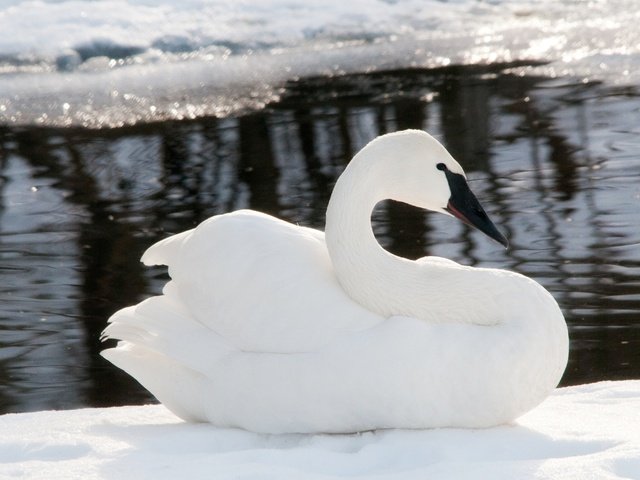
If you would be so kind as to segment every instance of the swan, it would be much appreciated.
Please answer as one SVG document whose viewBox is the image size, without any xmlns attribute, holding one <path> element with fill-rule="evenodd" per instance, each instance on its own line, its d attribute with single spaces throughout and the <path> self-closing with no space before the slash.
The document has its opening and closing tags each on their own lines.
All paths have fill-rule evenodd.
<svg viewBox="0 0 640 480">
<path fill-rule="evenodd" d="M 522 275 L 505 270 L 469 267 L 433 255 L 412 261 L 387 253 L 375 239 L 371 225 L 371 211 L 380 200 L 391 199 L 459 218 L 507 247 L 507 241 L 492 223 L 467 184 L 464 171 L 439 142 L 424 131 L 408 130 L 379 136 L 357 153 L 338 179 L 327 207 L 325 232 L 291 224 L 257 211 L 242 210 L 209 218 L 193 229 L 152 244 L 141 259 L 147 265 L 167 265 L 171 279 L 160 294 L 114 313 L 102 337 L 119 340 L 116 347 L 104 350 L 101 355 L 134 377 L 176 415 L 188 420 L 265 433 L 345 433 L 387 428 L 486 427 L 507 423 L 536 406 L 557 386 L 568 360 L 568 329 L 556 301 L 541 285 Z"/>
</svg>

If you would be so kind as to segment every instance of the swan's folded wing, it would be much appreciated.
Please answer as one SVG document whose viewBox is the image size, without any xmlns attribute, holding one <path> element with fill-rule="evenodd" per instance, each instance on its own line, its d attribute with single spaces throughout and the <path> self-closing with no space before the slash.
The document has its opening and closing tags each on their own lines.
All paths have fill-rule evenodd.
<svg viewBox="0 0 640 480">
<path fill-rule="evenodd" d="M 195 229 L 169 238 L 154 245 L 144 254 L 143 261 L 148 264 L 168 264 L 172 287 L 163 293 L 177 304 L 183 305 L 189 316 L 218 334 L 235 348 L 246 351 L 285 353 L 316 350 L 341 335 L 373 326 L 383 320 L 352 301 L 341 288 L 334 275 L 322 232 L 296 226 L 267 215 L 251 211 L 241 211 L 214 217 L 204 222 Z"/>
<path fill-rule="evenodd" d="M 173 260 L 179 257 L 180 250 L 184 244 L 193 233 L 194 229 L 192 229 L 172 236 L 158 242 L 153 245 L 146 250 L 141 259 L 144 264 L 148 266 L 161 265 L 169 265 Z"/>
</svg>

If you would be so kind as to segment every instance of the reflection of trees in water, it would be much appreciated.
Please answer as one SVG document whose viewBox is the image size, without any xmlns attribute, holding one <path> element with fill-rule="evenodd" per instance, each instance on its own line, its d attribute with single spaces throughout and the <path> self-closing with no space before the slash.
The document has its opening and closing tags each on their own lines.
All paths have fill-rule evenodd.
<svg viewBox="0 0 640 480">
<path fill-rule="evenodd" d="M 589 134 L 585 121 L 578 121 L 585 116 L 587 102 L 576 100 L 570 107 L 577 111 L 576 134 L 582 142 L 578 145 L 572 143 L 554 123 L 556 105 L 542 107 L 533 96 L 526 102 L 517 102 L 511 106 L 519 111 L 523 120 L 518 129 L 526 133 L 531 146 L 530 156 L 536 195 L 540 207 L 538 215 L 546 224 L 544 267 L 537 271 L 538 276 L 551 279 L 547 283 L 564 309 L 570 324 L 572 352 L 565 377 L 568 382 L 575 383 L 599 377 L 598 371 L 607 378 L 627 378 L 634 375 L 629 367 L 629 351 L 620 348 L 620 343 L 626 344 L 629 340 L 637 346 L 640 342 L 640 338 L 630 319 L 624 320 L 612 304 L 621 304 L 614 298 L 622 293 L 622 285 L 629 280 L 624 275 L 612 275 L 606 266 L 615 262 L 615 248 L 611 248 L 611 239 L 615 237 L 606 220 L 610 213 L 598 207 L 595 200 L 597 189 L 590 181 L 593 162 L 586 147 Z M 513 253 L 524 272 L 531 268 L 532 261 L 525 250 Z M 580 210 L 587 212 L 587 218 L 579 225 L 573 224 L 573 216 Z M 580 237 L 588 237 L 587 253 L 582 253 L 576 243 Z M 610 328 L 607 324 L 613 317 L 620 323 L 628 326 L 623 329 Z M 614 283 L 614 291 L 606 292 L 600 284 L 602 280 Z M 580 99 L 582 88 L 578 87 L 575 94 Z M 560 108 L 568 108 L 561 103 Z M 607 304 L 614 308 L 610 311 Z M 637 294 L 637 288 L 632 289 Z"/>
<path fill-rule="evenodd" d="M 7 149 L 4 142 L 0 142 L 0 198 L 4 198 L 3 192 L 7 181 L 5 173 L 7 169 L 8 157 Z M 10 360 L 3 355 L 0 361 L 0 385 L 11 385 Z M 0 412 L 5 411 L 10 411 L 14 408 L 15 402 L 8 389 L 0 388 Z M 0 336 L 0 352 L 10 348 L 11 344 L 5 341 L 4 336 Z M 2 324 L 8 320 L 0 316 L 0 332 L 4 331 L 6 327 Z M 4 137 L 11 138 L 11 136 L 7 131 L 0 130 L 0 138 Z M 1 235 L 2 231 L 0 229 L 0 252 L 3 251 L 3 244 Z M 0 221 L 4 208 L 3 202 L 0 202 Z M 3 266 L 0 264 L 0 277 L 4 277 L 3 270 Z"/>
<path fill-rule="evenodd" d="M 56 188 L 69 192 L 67 205 L 86 212 L 77 223 L 76 249 L 82 265 L 77 308 L 85 331 L 86 367 L 92 378 L 82 389 L 89 405 L 129 403 L 149 398 L 133 381 L 100 358 L 99 333 L 110 313 L 156 290 L 160 280 L 138 263 L 139 256 L 153 241 L 192 227 L 207 216 L 246 206 L 319 228 L 324 223 L 324 211 L 334 182 L 352 155 L 371 137 L 397 129 L 428 127 L 469 171 L 482 172 L 482 183 L 487 186 L 485 198 L 512 232 L 519 232 L 520 212 L 511 209 L 509 194 L 505 193 L 504 168 L 494 160 L 495 139 L 517 145 L 529 138 L 529 163 L 517 163 L 530 169 L 546 232 L 543 261 L 529 259 L 531 250 L 516 245 L 508 254 L 510 267 L 559 285 L 560 303 L 571 306 L 570 270 L 563 269 L 562 242 L 568 240 L 554 203 L 573 200 L 581 188 L 579 151 L 554 122 L 553 113 L 534 97 L 540 79 L 447 70 L 439 72 L 398 72 L 395 76 L 373 75 L 309 80 L 289 85 L 279 102 L 262 111 L 234 119 L 204 119 L 193 122 L 174 122 L 108 131 L 32 130 L 0 136 L 0 152 L 7 150 L 29 161 L 38 175 L 54 179 Z M 414 258 L 427 254 L 436 237 L 429 214 L 405 205 L 387 202 L 373 212 L 377 237 L 391 252 Z M 114 145 L 128 145 L 133 138 L 142 139 L 142 148 L 125 154 L 124 163 L 149 162 L 150 171 L 140 170 L 135 178 L 116 174 L 106 194 L 104 170 L 116 169 L 123 153 Z M 462 260 L 472 264 L 484 260 L 475 243 L 477 235 L 465 228 L 457 244 Z M 604 372 L 612 360 L 605 351 L 571 354 Z M 513 128 L 498 135 L 496 124 L 505 115 L 516 121 Z M 590 378 L 591 372 L 574 362 L 573 381 Z M 9 382 L 10 363 L 0 366 L 0 380 Z M 590 234 L 595 238 L 607 227 L 592 221 Z M 595 278 L 603 273 L 597 269 L 589 274 Z"/>
<path fill-rule="evenodd" d="M 84 213 L 75 225 L 81 278 L 78 293 L 80 316 L 85 334 L 87 356 L 82 360 L 85 368 L 93 375 L 87 387 L 82 387 L 83 393 L 91 405 L 111 405 L 115 403 L 126 403 L 131 395 L 130 390 L 135 384 L 129 376 L 110 368 L 105 368 L 105 363 L 97 353 L 103 348 L 98 340 L 106 319 L 113 311 L 113 306 L 137 302 L 145 288 L 145 282 L 138 259 L 141 248 L 139 237 L 135 234 L 136 226 L 114 220 L 118 214 L 112 210 L 112 202 L 104 198 L 96 178 L 92 173 L 92 154 L 106 154 L 104 141 L 93 142 L 88 154 L 81 147 L 85 140 L 76 138 L 72 131 L 67 137 L 64 132 L 52 132 L 27 130 L 16 136 L 15 154 L 30 161 L 40 177 L 55 178 L 55 188 L 71 193 L 66 197 L 70 206 L 81 207 Z M 78 360 L 58 359 L 61 365 L 67 364 L 72 369 Z M 120 201 L 126 204 L 126 188 L 122 187 L 123 195 Z"/>
<path fill-rule="evenodd" d="M 238 179 L 247 186 L 250 193 L 250 201 L 252 205 L 261 205 L 264 212 L 277 215 L 280 210 L 280 199 L 277 186 L 280 173 L 274 161 L 273 150 L 267 116 L 263 114 L 250 114 L 240 119 L 238 127 L 240 140 L 240 148 L 238 162 Z"/>
</svg>

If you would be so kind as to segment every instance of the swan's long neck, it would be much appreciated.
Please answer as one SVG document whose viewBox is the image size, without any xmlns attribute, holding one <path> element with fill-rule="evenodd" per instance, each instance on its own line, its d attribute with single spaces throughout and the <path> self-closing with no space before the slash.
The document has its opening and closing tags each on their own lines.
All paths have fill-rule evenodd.
<svg viewBox="0 0 640 480">
<path fill-rule="evenodd" d="M 326 242 L 338 280 L 351 298 L 368 309 L 387 317 L 391 315 L 406 315 L 421 318 L 434 316 L 427 304 L 420 306 L 416 300 L 429 294 L 424 290 L 434 286 L 421 267 L 414 262 L 391 254 L 381 247 L 374 236 L 371 224 L 371 214 L 377 203 L 390 197 L 386 188 L 394 174 L 393 167 L 384 161 L 372 161 L 356 156 L 336 183 L 327 209 L 326 226 Z"/>
<path fill-rule="evenodd" d="M 376 204 L 384 199 L 393 198 L 394 182 L 398 173 L 397 165 L 379 158 L 373 160 L 356 156 L 337 181 L 327 209 L 325 237 L 328 250 L 339 282 L 350 297 L 364 307 L 385 317 L 396 315 L 407 316 L 431 322 L 462 322 L 483 325 L 492 325 L 505 320 L 489 299 L 498 291 L 508 287 L 498 275 L 490 274 L 488 270 L 461 266 L 444 260 L 419 263 L 396 256 L 383 249 L 374 236 L 371 224 L 371 214 Z"/>
<path fill-rule="evenodd" d="M 443 177 L 433 176 L 440 168 L 439 164 L 424 162 L 422 155 L 448 159 L 450 165 L 457 165 L 444 149 L 430 138 L 415 132 L 405 132 L 383 141 L 373 141 L 356 155 L 337 181 L 327 209 L 325 239 L 337 279 L 349 296 L 362 306 L 385 317 L 406 316 L 437 323 L 467 323 L 479 325 L 511 324 L 515 322 L 530 322 L 541 331 L 561 315 L 556 302 L 539 284 L 519 274 L 502 270 L 466 267 L 450 261 L 434 257 L 416 262 L 392 255 L 381 247 L 374 236 L 371 224 L 371 215 L 376 203 L 386 199 L 395 199 L 437 211 L 444 211 L 442 203 L 451 202 L 453 195 L 448 177 L 448 186 L 442 183 Z M 500 235 L 487 227 L 490 236 L 499 240 Z M 420 152 L 415 151 L 416 143 L 420 143 Z"/>
</svg>

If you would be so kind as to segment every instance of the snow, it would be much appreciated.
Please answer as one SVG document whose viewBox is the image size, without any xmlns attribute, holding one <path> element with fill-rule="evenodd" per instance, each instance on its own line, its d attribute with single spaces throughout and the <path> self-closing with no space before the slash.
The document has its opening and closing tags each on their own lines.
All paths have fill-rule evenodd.
<svg viewBox="0 0 640 480">
<path fill-rule="evenodd" d="M 4 2 L 0 14 L 0 58 L 20 60 L 15 65 L 53 60 L 57 68 L 70 69 L 95 56 L 107 55 L 115 59 L 137 57 L 135 63 L 181 58 L 180 53 L 189 56 L 231 55 L 252 50 L 297 47 L 304 43 L 316 50 L 340 46 L 350 42 L 394 41 L 406 37 L 432 43 L 447 51 L 436 54 L 454 57 L 456 61 L 500 58 L 507 60 L 523 56 L 547 60 L 547 53 L 570 63 L 598 52 L 611 56 L 639 53 L 639 35 L 634 27 L 639 15 L 634 0 L 591 1 L 586 9 L 584 2 L 557 2 L 550 0 L 501 0 L 487 1 L 465 0 L 353 0 L 346 2 L 339 0 L 186 0 L 106 0 L 98 2 L 75 0 L 35 1 Z"/>
<path fill-rule="evenodd" d="M 167 479 L 183 478 L 248 479 L 325 479 L 346 478 L 415 479 L 464 479 L 468 478 L 515 479 L 640 479 L 640 381 L 599 383 L 559 389 L 540 406 L 519 419 L 515 424 L 484 430 L 441 429 L 431 430 L 389 430 L 347 435 L 266 435 L 239 430 L 215 428 L 209 424 L 184 424 L 160 405 L 0 415 L 0 478 Z"/>
<path fill-rule="evenodd" d="M 636 28 L 640 15 L 635 0 L 598 0 L 586 2 L 559 2 L 552 0 L 396 0 L 239 0 L 189 0 L 185 1 L 109 0 L 90 2 L 76 0 L 14 1 L 0 3 L 0 121 L 12 123 L 77 124 L 96 126 L 207 115 L 224 115 L 247 106 L 259 106 L 275 97 L 282 82 L 302 76 L 399 68 L 536 60 L 553 62 L 541 70 L 552 76 L 573 75 L 605 80 L 615 84 L 632 84 L 640 74 L 640 29 Z"/>
</svg>

